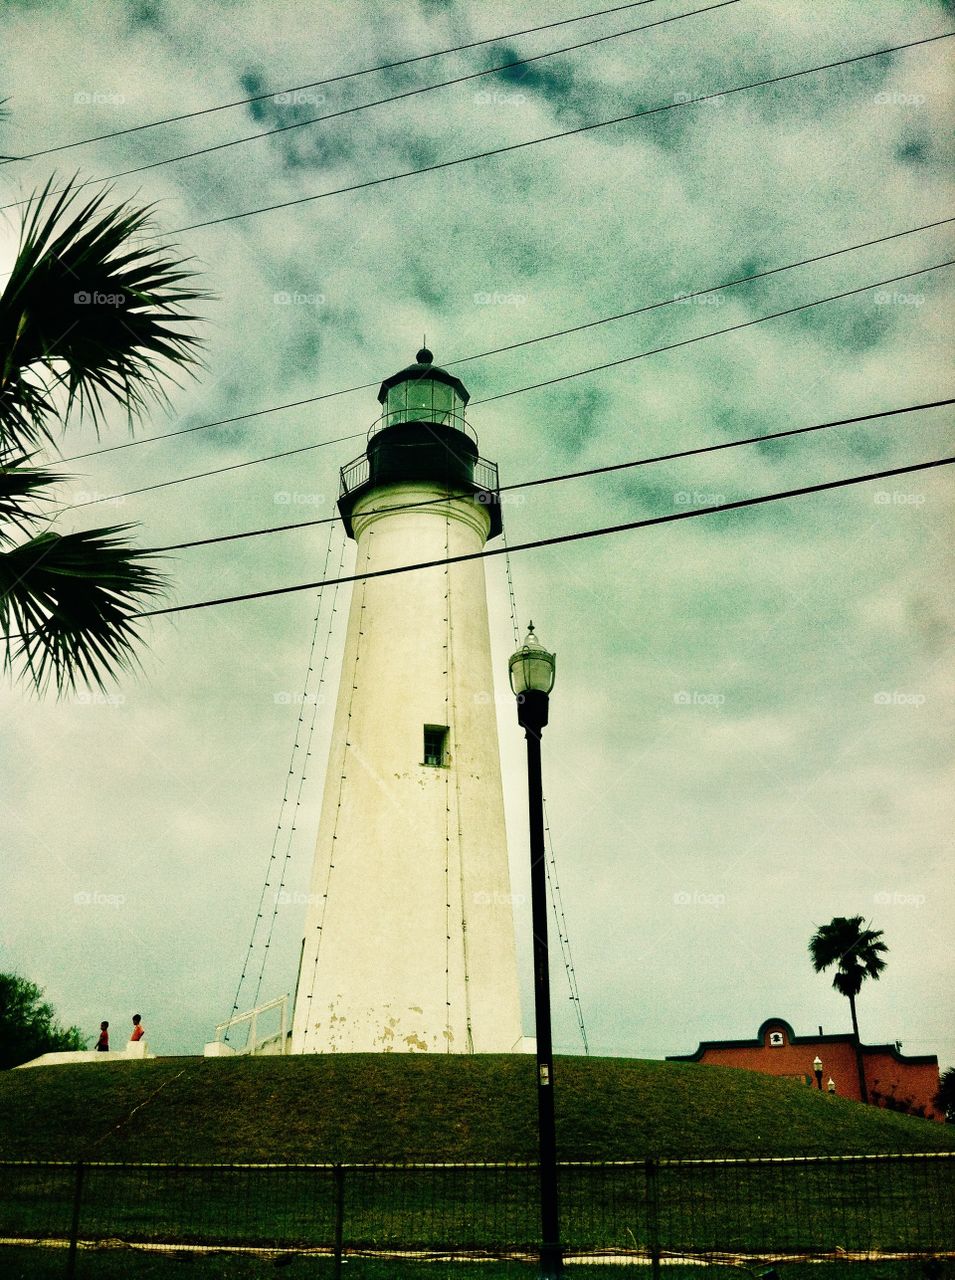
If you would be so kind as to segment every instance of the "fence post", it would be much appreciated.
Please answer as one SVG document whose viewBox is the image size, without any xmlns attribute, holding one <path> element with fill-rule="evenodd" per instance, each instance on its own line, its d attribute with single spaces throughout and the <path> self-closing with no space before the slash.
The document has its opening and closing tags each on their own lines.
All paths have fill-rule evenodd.
<svg viewBox="0 0 955 1280">
<path fill-rule="evenodd" d="M 345 1180 L 344 1169 L 341 1164 L 335 1164 L 333 1170 L 334 1200 L 334 1269 L 333 1274 L 336 1280 L 341 1280 L 343 1259 L 344 1213 L 344 1200 Z"/>
<path fill-rule="evenodd" d="M 76 1263 L 84 1170 L 84 1164 L 82 1160 L 77 1162 L 75 1170 L 75 1179 L 66 1274 L 67 1280 L 74 1280 L 76 1273 Z"/>
<path fill-rule="evenodd" d="M 659 1208 L 658 1161 L 653 1158 L 648 1158 L 645 1163 L 648 1241 L 650 1253 L 652 1280 L 660 1280 Z"/>
</svg>

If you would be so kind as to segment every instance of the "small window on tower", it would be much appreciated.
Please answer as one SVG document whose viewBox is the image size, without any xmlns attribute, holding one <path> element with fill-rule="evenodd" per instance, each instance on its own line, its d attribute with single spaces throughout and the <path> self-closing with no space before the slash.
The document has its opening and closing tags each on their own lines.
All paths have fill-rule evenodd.
<svg viewBox="0 0 955 1280">
<path fill-rule="evenodd" d="M 447 762 L 447 750 L 448 726 L 424 725 L 424 747 L 423 764 L 434 767 L 444 767 Z"/>
</svg>

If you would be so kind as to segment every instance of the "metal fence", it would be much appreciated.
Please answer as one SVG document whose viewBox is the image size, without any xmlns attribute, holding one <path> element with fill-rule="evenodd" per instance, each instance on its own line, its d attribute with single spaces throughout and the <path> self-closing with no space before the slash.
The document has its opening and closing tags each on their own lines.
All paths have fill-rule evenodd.
<svg viewBox="0 0 955 1280">
<path fill-rule="evenodd" d="M 90 1247 L 161 1246 L 165 1249 L 302 1250 L 328 1254 L 335 1275 L 344 1257 L 532 1259 L 538 1243 L 538 1174 L 533 1163 L 283 1164 L 192 1164 L 0 1161 L 0 1247 L 59 1244 L 63 1275 L 76 1275 L 77 1255 Z M 955 1152 L 918 1154 L 642 1160 L 607 1163 L 565 1162 L 560 1165 L 561 1234 L 566 1253 L 574 1259 L 650 1263 L 655 1275 L 661 1263 L 679 1260 L 746 1264 L 776 1261 L 955 1257 Z"/>
</svg>

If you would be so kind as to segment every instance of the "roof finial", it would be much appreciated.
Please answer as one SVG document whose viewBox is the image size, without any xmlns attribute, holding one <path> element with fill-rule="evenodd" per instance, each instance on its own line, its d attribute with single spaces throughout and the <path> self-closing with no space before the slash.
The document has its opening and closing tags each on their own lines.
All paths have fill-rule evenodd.
<svg viewBox="0 0 955 1280">
<path fill-rule="evenodd" d="M 421 349 L 417 352 L 416 359 L 417 363 L 431 365 L 434 358 L 432 352 L 427 348 L 426 341 L 426 333 L 422 336 L 424 340 Z"/>
</svg>

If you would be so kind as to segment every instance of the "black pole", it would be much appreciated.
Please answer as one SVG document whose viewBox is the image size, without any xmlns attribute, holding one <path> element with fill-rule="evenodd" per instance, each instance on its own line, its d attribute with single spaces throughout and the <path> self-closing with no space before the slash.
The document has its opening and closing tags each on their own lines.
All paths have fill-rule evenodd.
<svg viewBox="0 0 955 1280">
<path fill-rule="evenodd" d="M 540 1275 L 548 1280 L 558 1280 L 562 1273 L 562 1258 L 560 1242 L 554 1095 L 554 1073 L 551 1024 L 543 799 L 541 771 L 541 734 L 548 717 L 548 695 L 537 691 L 527 691 L 518 697 L 518 717 L 527 741 L 528 781 L 528 804 L 530 843 L 538 1107 L 541 1217 Z"/>
</svg>

